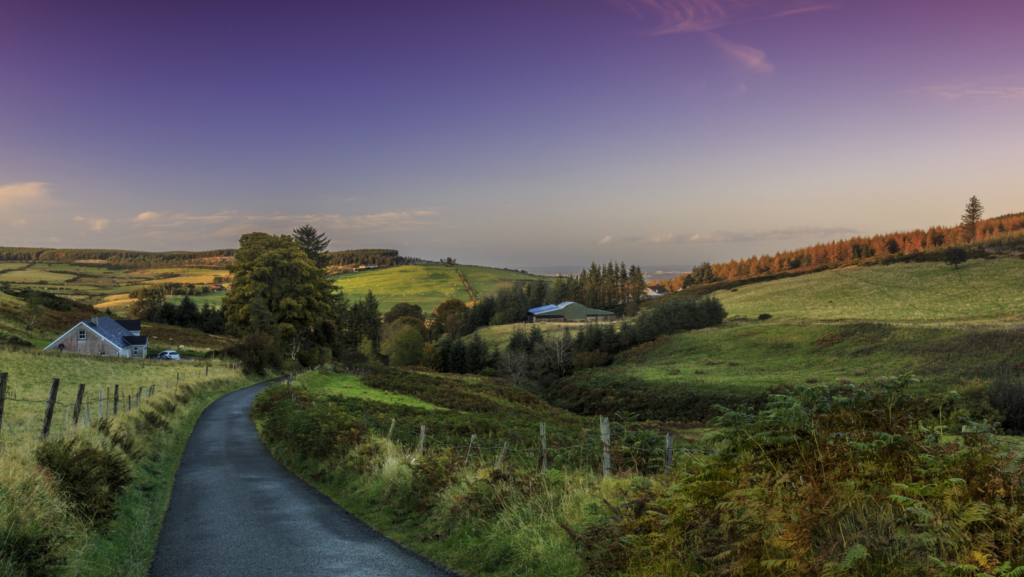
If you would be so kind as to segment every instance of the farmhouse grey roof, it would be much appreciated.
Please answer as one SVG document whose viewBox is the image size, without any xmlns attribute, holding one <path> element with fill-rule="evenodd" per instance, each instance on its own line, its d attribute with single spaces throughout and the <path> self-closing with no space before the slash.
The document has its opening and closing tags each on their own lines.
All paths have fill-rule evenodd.
<svg viewBox="0 0 1024 577">
<path fill-rule="evenodd" d="M 93 329 L 103 337 L 115 345 L 123 347 L 132 346 L 139 346 L 148 344 L 148 337 L 134 335 L 131 329 L 126 327 L 121 323 L 138 323 L 141 329 L 141 321 L 116 321 L 106 316 L 83 321 L 81 322 Z"/>
<path fill-rule="evenodd" d="M 137 332 L 141 331 L 141 320 L 119 320 L 115 322 L 127 330 L 131 332 Z"/>
<path fill-rule="evenodd" d="M 614 316 L 612 312 L 597 309 L 589 308 L 571 301 L 567 301 L 556 305 L 550 305 L 534 308 L 528 310 L 529 315 L 537 317 L 550 317 L 557 318 L 565 316 L 565 313 L 571 311 L 572 318 L 584 318 L 588 316 Z"/>
</svg>

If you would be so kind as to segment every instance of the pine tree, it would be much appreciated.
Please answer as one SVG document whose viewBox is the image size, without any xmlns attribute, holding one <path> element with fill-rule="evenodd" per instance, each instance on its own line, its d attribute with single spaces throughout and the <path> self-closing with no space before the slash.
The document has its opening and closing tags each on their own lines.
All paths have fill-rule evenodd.
<svg viewBox="0 0 1024 577">
<path fill-rule="evenodd" d="M 298 241 L 301 248 L 312 261 L 316 264 L 318 268 L 324 269 L 328 266 L 330 258 L 327 249 L 331 240 L 325 238 L 325 233 L 318 233 L 317 229 L 307 224 L 293 230 L 293 237 Z"/>
<path fill-rule="evenodd" d="M 980 201 L 976 196 L 972 196 L 966 206 L 965 211 L 961 219 L 962 223 L 963 239 L 965 243 L 973 242 L 976 237 L 977 222 L 981 219 L 984 209 Z"/>
</svg>

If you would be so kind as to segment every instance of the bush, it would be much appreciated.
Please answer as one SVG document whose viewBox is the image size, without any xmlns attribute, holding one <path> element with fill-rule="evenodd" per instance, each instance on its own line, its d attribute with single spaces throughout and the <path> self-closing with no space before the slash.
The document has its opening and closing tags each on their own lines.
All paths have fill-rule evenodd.
<svg viewBox="0 0 1024 577">
<path fill-rule="evenodd" d="M 32 348 L 35 346 L 29 341 L 21 338 L 14 335 L 9 335 L 3 340 L 3 344 L 5 344 L 9 346 L 27 348 Z"/>
<path fill-rule="evenodd" d="M 762 321 L 771 319 L 772 315 L 767 313 L 763 313 L 757 316 L 758 320 L 762 320 Z"/>
<path fill-rule="evenodd" d="M 1024 434 L 1024 376 L 1015 376 L 1006 366 L 1001 366 L 997 376 L 989 389 L 989 400 L 992 408 L 1002 415 L 1004 428 L 1008 433 L 1017 434 Z"/>
<path fill-rule="evenodd" d="M 606 366 L 612 362 L 612 357 L 606 353 L 601 351 L 586 352 L 577 353 L 573 362 L 575 370 L 582 370 L 586 369 Z"/>
<path fill-rule="evenodd" d="M 126 456 L 93 440 L 77 436 L 70 436 L 44 442 L 33 452 L 38 463 L 53 474 L 59 491 L 73 506 L 80 518 L 96 527 L 103 527 L 115 519 L 117 515 L 115 500 L 133 480 L 132 468 Z"/>
<path fill-rule="evenodd" d="M 68 559 L 84 536 L 85 526 L 74 516 L 69 514 L 67 501 L 59 494 L 52 474 L 38 467 L 33 458 L 22 452 L 7 450 L 0 458 L 0 575 L 18 575 L 39 576 L 56 574 L 66 566 Z"/>
</svg>

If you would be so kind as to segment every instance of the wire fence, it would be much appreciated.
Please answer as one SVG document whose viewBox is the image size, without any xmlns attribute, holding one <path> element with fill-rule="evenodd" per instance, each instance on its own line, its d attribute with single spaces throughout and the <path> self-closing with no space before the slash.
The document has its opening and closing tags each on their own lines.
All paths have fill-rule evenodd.
<svg viewBox="0 0 1024 577">
<path fill-rule="evenodd" d="M 7 373 L 0 373 L 0 452 L 7 446 L 31 440 L 45 440 L 51 437 L 60 437 L 70 433 L 78 426 L 90 426 L 99 419 L 110 418 L 140 409 L 158 392 L 191 382 L 195 383 L 210 377 L 210 366 L 200 370 L 178 371 L 175 376 L 137 387 L 124 387 L 117 385 L 110 387 L 90 387 L 85 384 L 79 384 L 73 389 L 77 391 L 74 402 L 63 402 L 58 400 L 61 391 L 69 388 L 60 379 L 52 378 L 48 397 L 44 399 L 23 398 L 10 389 Z M 15 407 L 20 408 L 15 416 Z"/>
</svg>

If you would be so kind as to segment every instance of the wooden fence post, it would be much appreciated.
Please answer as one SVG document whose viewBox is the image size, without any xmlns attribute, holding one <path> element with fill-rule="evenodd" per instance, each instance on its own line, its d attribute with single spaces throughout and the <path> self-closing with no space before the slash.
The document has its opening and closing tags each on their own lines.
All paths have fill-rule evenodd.
<svg viewBox="0 0 1024 577">
<path fill-rule="evenodd" d="M 672 432 L 668 432 L 666 436 L 666 446 L 664 462 L 664 474 L 668 475 L 671 471 L 672 467 L 673 452 L 674 436 Z"/>
<path fill-rule="evenodd" d="M 85 401 L 85 415 L 86 419 L 85 424 L 90 427 L 91 423 L 91 397 L 87 395 Z"/>
<path fill-rule="evenodd" d="M 106 387 L 105 401 L 104 412 L 103 417 L 106 418 L 108 410 L 108 406 L 111 405 L 111 401 L 110 388 Z M 112 411 L 112 406 L 111 409 Z"/>
<path fill-rule="evenodd" d="M 126 393 L 125 398 L 126 406 L 126 410 L 127 412 L 131 412 L 132 408 L 132 403 L 133 395 L 130 393 Z"/>
<path fill-rule="evenodd" d="M 79 385 L 79 386 L 73 412 L 73 423 L 76 427 L 78 424 L 81 411 L 85 388 L 85 384 L 83 383 Z"/>
<path fill-rule="evenodd" d="M 2 430 L 4 407 L 6 395 L 8 377 L 8 373 L 0 373 L 0 435 L 2 435 Z"/>
<path fill-rule="evenodd" d="M 387 437 L 388 441 L 392 438 L 392 434 L 395 427 L 396 421 L 393 417 L 391 423 Z"/>
<path fill-rule="evenodd" d="M 44 442 L 50 430 L 54 408 L 56 401 L 59 384 L 59 379 L 53 379 L 44 415 L 44 420 L 41 438 Z"/>
<path fill-rule="evenodd" d="M 601 416 L 601 433 L 602 455 L 602 468 L 604 476 L 609 476 L 611 472 L 610 433 L 610 423 L 608 418 Z"/>
<path fill-rule="evenodd" d="M 425 425 L 421 425 L 419 441 L 418 448 L 418 455 L 422 455 L 424 450 L 425 432 Z"/>
<path fill-rule="evenodd" d="M 103 389 L 100 389 L 98 396 L 98 409 L 97 414 L 98 418 L 103 418 L 104 400 L 104 394 Z"/>
<path fill-rule="evenodd" d="M 507 439 L 504 443 L 495 465 L 496 469 L 500 468 L 506 455 L 509 446 L 509 442 Z"/>
<path fill-rule="evenodd" d="M 113 408 L 112 417 L 116 417 L 118 413 L 119 395 L 119 385 L 115 385 L 114 390 L 113 404 Z"/>
<path fill-rule="evenodd" d="M 136 406 L 137 408 L 141 406 L 142 395 L 143 391 L 143 387 L 139 387 L 137 395 Z"/>
<path fill-rule="evenodd" d="M 540 425 L 541 461 L 541 473 L 547 473 L 548 457 L 546 439 L 546 432 L 545 423 L 541 422 Z"/>
<path fill-rule="evenodd" d="M 464 466 L 468 466 L 471 453 L 476 436 L 475 434 L 472 434 L 470 440 L 468 449 L 464 464 Z"/>
<path fill-rule="evenodd" d="M 208 377 L 209 375 L 209 366 L 207 365 L 205 369 L 205 376 Z"/>
</svg>

